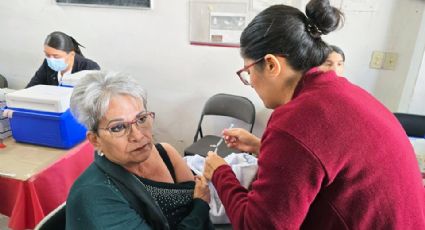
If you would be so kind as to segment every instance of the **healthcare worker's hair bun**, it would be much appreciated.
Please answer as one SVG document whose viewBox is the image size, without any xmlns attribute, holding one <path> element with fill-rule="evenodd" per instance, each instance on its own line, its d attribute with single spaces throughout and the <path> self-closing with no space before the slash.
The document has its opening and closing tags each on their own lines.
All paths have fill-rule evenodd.
<svg viewBox="0 0 425 230">
<path fill-rule="evenodd" d="M 308 18 L 308 22 L 307 29 L 313 37 L 319 37 L 323 34 L 325 35 L 337 29 L 338 27 L 343 25 L 344 19 L 344 15 L 340 10 L 335 7 L 331 6 L 329 0 L 311 0 L 306 6 L 306 15 Z"/>
</svg>

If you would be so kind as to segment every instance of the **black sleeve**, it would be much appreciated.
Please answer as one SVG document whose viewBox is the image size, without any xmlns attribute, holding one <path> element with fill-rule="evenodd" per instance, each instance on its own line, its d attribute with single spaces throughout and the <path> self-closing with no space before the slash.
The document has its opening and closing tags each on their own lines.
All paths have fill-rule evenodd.
<svg viewBox="0 0 425 230">
<path fill-rule="evenodd" d="M 26 88 L 36 85 L 42 84 L 46 85 L 48 84 L 47 79 L 48 71 L 46 70 L 47 66 L 47 63 L 45 59 L 44 60 L 42 64 L 36 72 L 35 74 L 27 85 Z"/>
<path fill-rule="evenodd" d="M 213 225 L 210 220 L 209 217 L 209 212 L 210 208 L 208 203 L 207 203 L 201 199 L 197 198 L 195 198 L 192 203 L 193 205 L 191 213 L 181 221 L 177 228 L 180 230 L 195 230 L 214 229 Z"/>
</svg>

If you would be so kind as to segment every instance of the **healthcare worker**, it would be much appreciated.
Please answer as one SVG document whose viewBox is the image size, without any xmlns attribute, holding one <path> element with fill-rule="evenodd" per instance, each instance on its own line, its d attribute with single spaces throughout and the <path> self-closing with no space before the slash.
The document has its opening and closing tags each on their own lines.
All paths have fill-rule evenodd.
<svg viewBox="0 0 425 230">
<path fill-rule="evenodd" d="M 258 14 L 242 33 L 240 41 L 241 54 L 245 65 L 237 73 L 243 83 L 252 87 L 266 107 L 273 110 L 261 139 L 239 128 L 225 129 L 223 134 L 228 147 L 258 155 L 258 175 L 249 190 L 242 186 L 229 165 L 217 153 L 210 151 L 205 161 L 204 175 L 214 186 L 234 229 L 421 229 L 425 229 L 425 199 L 421 175 L 413 149 L 404 130 L 392 112 L 366 91 L 343 77 L 337 76 L 335 71 L 321 71 L 316 67 L 322 64 L 331 50 L 321 37 L 337 29 L 343 19 L 339 10 L 331 6 L 329 0 L 309 0 L 305 14 L 296 8 L 285 5 L 274 5 Z"/>
<path fill-rule="evenodd" d="M 27 88 L 32 86 L 41 84 L 44 85 L 60 85 L 63 76 L 84 70 L 99 70 L 100 68 L 97 63 L 84 57 L 80 49 L 80 44 L 72 37 L 62 32 L 56 31 L 48 35 L 44 43 L 44 52 L 46 57 L 40 67 L 27 85 Z"/>
</svg>

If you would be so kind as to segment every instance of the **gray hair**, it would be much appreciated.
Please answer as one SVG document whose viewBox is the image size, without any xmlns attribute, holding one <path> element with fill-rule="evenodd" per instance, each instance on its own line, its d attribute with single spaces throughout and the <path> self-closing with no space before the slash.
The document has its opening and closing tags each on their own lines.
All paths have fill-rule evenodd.
<svg viewBox="0 0 425 230">
<path fill-rule="evenodd" d="M 143 101 L 144 108 L 147 109 L 147 97 L 145 91 L 137 81 L 128 74 L 111 72 L 97 71 L 90 71 L 87 75 L 82 78 L 78 82 L 74 87 L 70 103 L 71 112 L 75 118 L 89 130 L 92 131 L 97 131 L 99 122 L 105 114 L 108 108 L 111 98 L 118 95 L 128 95 Z"/>
</svg>

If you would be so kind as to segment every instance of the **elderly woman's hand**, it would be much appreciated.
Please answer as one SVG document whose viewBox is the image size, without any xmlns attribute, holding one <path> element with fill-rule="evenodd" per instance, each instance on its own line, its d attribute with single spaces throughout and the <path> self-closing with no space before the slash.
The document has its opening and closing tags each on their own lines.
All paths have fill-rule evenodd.
<svg viewBox="0 0 425 230">
<path fill-rule="evenodd" d="M 212 176 L 214 172 L 218 167 L 227 163 L 223 158 L 217 155 L 218 154 L 212 151 L 210 151 L 209 150 L 208 155 L 205 160 L 204 170 L 203 174 L 207 180 L 211 180 Z"/>
<path fill-rule="evenodd" d="M 194 191 L 194 198 L 198 198 L 203 200 L 208 203 L 210 202 L 210 192 L 206 178 L 202 176 L 195 176 L 195 183 L 196 183 Z"/>
</svg>

